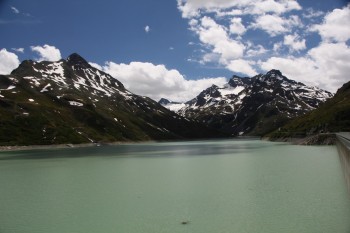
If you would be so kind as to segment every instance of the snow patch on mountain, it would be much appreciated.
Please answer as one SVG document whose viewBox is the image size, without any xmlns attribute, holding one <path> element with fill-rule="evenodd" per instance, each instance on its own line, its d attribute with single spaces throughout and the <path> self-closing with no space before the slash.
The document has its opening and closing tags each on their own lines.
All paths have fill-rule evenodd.
<svg viewBox="0 0 350 233">
<path fill-rule="evenodd" d="M 222 88 L 214 85 L 203 91 L 196 97 L 184 104 L 173 106 L 168 103 L 162 105 L 184 117 L 194 120 L 199 120 L 211 126 L 222 127 L 228 126 L 236 135 L 248 133 L 260 124 L 262 124 L 261 128 L 263 128 L 264 120 L 259 120 L 262 122 L 255 122 L 260 118 L 268 119 L 281 116 L 289 119 L 303 114 L 318 107 L 320 103 L 322 103 L 333 96 L 331 93 L 320 89 L 316 87 L 307 86 L 302 83 L 291 80 L 286 77 L 279 70 L 272 70 L 265 74 L 260 74 L 250 78 L 245 78 L 234 76 Z"/>
<path fill-rule="evenodd" d="M 76 101 L 68 101 L 71 106 L 77 106 L 80 107 L 85 105 L 81 103 Z"/>
</svg>

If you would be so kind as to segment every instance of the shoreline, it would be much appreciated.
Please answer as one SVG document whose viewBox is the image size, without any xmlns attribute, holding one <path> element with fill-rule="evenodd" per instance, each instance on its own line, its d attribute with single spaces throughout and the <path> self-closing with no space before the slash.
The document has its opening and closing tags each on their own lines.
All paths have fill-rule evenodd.
<svg viewBox="0 0 350 233">
<path fill-rule="evenodd" d="M 106 146 L 120 145 L 131 144 L 154 143 L 170 142 L 166 140 L 162 141 L 152 140 L 148 140 L 146 141 L 123 141 L 103 143 L 89 143 L 73 144 L 69 143 L 63 144 L 41 145 L 14 146 L 0 146 L 0 153 L 3 152 L 15 151 L 36 150 L 54 149 L 77 148 L 95 147 Z M 331 133 L 326 134 L 318 134 L 310 136 L 297 138 L 298 137 L 282 137 L 278 138 L 266 137 L 248 137 L 246 138 L 275 142 L 287 142 L 291 143 L 295 145 L 335 145 L 335 134 Z M 244 139 L 247 137 L 238 137 L 236 138 L 230 138 L 233 139 Z M 203 140 L 202 138 L 197 140 Z M 187 142 L 188 140 L 182 140 Z M 190 142 L 194 140 L 189 140 Z"/>
<path fill-rule="evenodd" d="M 15 151 L 36 150 L 55 149 L 76 148 L 77 148 L 98 147 L 103 146 L 124 145 L 122 144 L 136 144 L 140 143 L 155 142 L 153 141 L 146 141 L 138 142 L 127 141 L 123 142 L 119 142 L 101 143 L 91 143 L 71 144 L 72 143 L 62 144 L 42 145 L 38 145 L 18 146 L 0 146 L 0 153 L 3 152 Z"/>
<path fill-rule="evenodd" d="M 47 149 L 51 149 L 72 148 L 87 147 L 91 147 L 98 146 L 94 143 L 85 143 L 81 144 L 63 144 L 45 145 L 37 145 L 19 146 L 0 146 L 0 152 L 13 151 L 35 150 Z"/>
<path fill-rule="evenodd" d="M 303 137 L 263 137 L 263 140 L 271 141 L 276 142 L 287 142 L 291 143 L 295 145 L 336 145 L 336 138 L 335 133 L 318 133 L 320 134 L 316 134 Z"/>
</svg>

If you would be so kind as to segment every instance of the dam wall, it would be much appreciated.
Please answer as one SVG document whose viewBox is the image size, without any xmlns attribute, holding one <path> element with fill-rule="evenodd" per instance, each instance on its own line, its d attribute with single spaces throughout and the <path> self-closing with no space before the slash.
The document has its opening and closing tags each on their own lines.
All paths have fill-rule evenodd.
<svg viewBox="0 0 350 233">
<path fill-rule="evenodd" d="M 336 134 L 336 143 L 339 154 L 339 156 L 343 171 L 345 179 L 349 193 L 350 193 L 350 132 L 342 132 Z"/>
</svg>

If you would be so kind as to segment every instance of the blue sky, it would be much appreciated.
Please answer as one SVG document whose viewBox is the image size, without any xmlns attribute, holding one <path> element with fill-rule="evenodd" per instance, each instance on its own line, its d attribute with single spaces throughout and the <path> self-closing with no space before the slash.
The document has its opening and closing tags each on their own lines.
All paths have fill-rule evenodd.
<svg viewBox="0 0 350 233">
<path fill-rule="evenodd" d="M 0 73 L 8 73 L 26 59 L 55 61 L 76 51 L 94 65 L 107 72 L 124 83 L 126 87 L 137 94 L 146 95 L 157 100 L 161 97 L 182 101 L 192 98 L 205 88 L 213 84 L 222 85 L 234 74 L 242 76 L 251 76 L 273 69 L 279 69 L 289 78 L 335 92 L 344 82 L 349 81 L 350 65 L 350 51 L 349 47 L 350 31 L 350 7 L 347 0 L 326 0 L 314 1 L 302 0 L 186 0 L 105 0 L 97 1 L 69 0 L 53 1 L 31 0 L 2 0 L 0 4 L 0 29 L 2 37 L 0 45 Z"/>
</svg>

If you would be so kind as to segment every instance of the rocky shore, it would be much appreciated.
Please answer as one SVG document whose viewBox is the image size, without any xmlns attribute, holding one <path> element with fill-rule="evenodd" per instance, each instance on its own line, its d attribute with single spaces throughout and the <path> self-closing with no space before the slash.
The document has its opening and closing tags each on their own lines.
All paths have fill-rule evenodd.
<svg viewBox="0 0 350 233">
<path fill-rule="evenodd" d="M 40 149 L 38 150 L 51 149 L 67 148 L 80 147 L 90 147 L 99 146 L 99 144 L 95 143 L 87 143 L 83 144 L 64 144 L 46 145 L 37 145 L 19 146 L 0 146 L 0 152 L 3 151 L 11 151 L 30 150 L 35 150 Z"/>
</svg>

